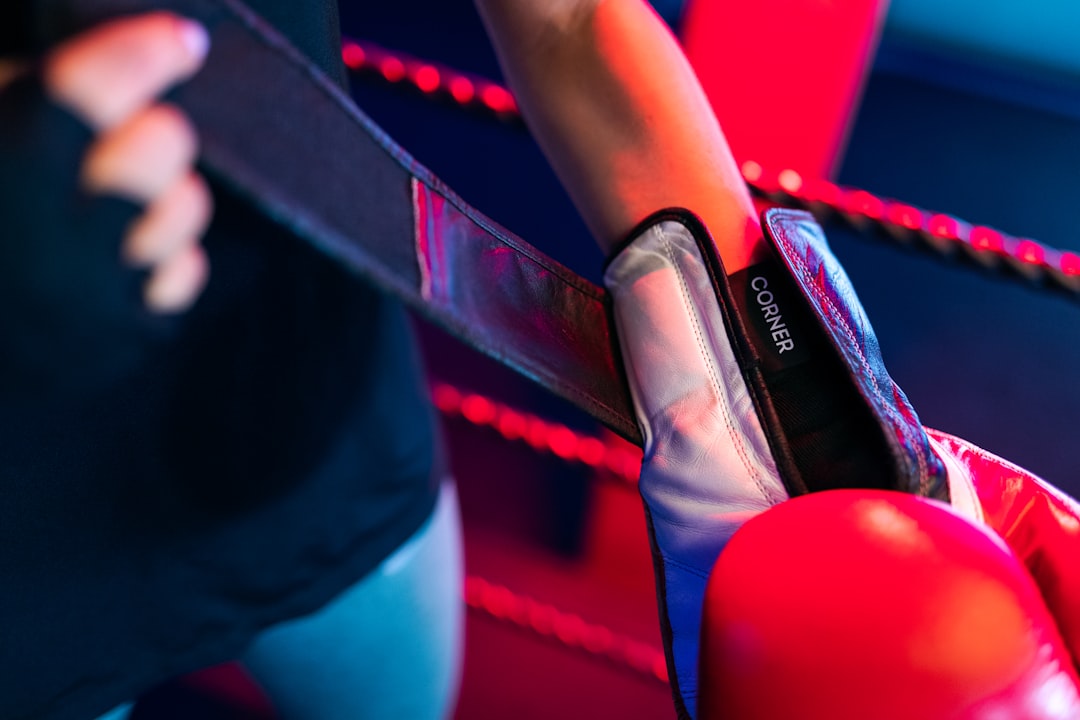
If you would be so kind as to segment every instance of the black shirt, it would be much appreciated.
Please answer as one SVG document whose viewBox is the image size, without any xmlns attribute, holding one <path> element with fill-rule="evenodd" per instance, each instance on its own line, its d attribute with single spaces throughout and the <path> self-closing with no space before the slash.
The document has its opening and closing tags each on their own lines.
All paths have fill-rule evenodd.
<svg viewBox="0 0 1080 720">
<path fill-rule="evenodd" d="M 138 304 L 138 276 L 114 261 L 124 225 L 137 211 L 116 201 L 77 197 L 73 174 L 89 133 L 55 109 L 5 113 L 26 98 L 2 91 L 0 105 L 0 307 L 0 638 L 0 718 L 91 718 L 170 676 L 235 657 L 258 629 L 312 611 L 369 571 L 421 525 L 433 507 L 441 465 L 435 457 L 433 423 L 407 319 L 399 304 L 379 294 L 220 188 L 215 188 L 216 215 L 204 242 L 211 260 L 211 282 L 193 310 L 175 319 L 148 318 Z M 334 78 L 342 79 L 335 4 L 308 0 L 255 0 L 250 3 Z"/>
</svg>

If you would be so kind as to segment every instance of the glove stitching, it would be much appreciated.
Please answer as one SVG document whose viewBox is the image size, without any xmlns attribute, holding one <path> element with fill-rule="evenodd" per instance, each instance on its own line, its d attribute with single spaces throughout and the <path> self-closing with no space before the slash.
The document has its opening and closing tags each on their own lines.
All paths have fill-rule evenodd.
<svg viewBox="0 0 1080 720">
<path fill-rule="evenodd" d="M 847 320 L 830 299 L 815 283 L 803 256 L 782 234 L 778 233 L 777 240 L 789 250 L 787 254 L 804 280 L 803 286 L 808 288 L 836 325 L 840 326 L 851 342 L 851 346 L 858 357 L 866 376 L 869 380 L 873 391 L 893 428 L 903 437 L 907 438 L 906 423 L 883 395 L 876 376 L 865 357 L 852 329 Z M 918 470 L 920 486 L 924 483 L 928 473 L 925 459 L 921 453 L 913 449 Z"/>
<path fill-rule="evenodd" d="M 723 409 L 724 417 L 729 437 L 744 468 L 758 490 L 761 498 L 770 503 L 770 497 L 756 468 L 747 455 L 745 446 L 740 435 L 736 430 L 727 401 L 728 397 L 719 380 L 717 370 L 704 340 L 697 313 L 693 311 L 694 307 L 684 274 L 674 255 L 674 249 L 666 232 L 659 226 L 653 229 L 658 233 L 661 246 L 674 270 L 679 283 L 683 302 L 688 311 L 698 347 L 718 397 L 722 397 L 726 401 L 720 403 Z M 678 227 L 685 229 L 682 225 Z"/>
</svg>

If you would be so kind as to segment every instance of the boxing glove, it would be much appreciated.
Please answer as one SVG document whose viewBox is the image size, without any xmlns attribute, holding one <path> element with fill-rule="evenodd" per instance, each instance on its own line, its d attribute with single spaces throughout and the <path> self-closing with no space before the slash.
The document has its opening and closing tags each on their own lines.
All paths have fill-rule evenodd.
<svg viewBox="0 0 1080 720">
<path fill-rule="evenodd" d="M 652 547 L 661 627 L 677 713 L 681 717 L 695 717 L 700 617 L 708 574 L 728 539 L 748 519 L 793 496 L 830 488 L 871 487 L 946 499 L 945 472 L 911 406 L 886 373 L 875 338 L 847 278 L 810 215 L 799 211 L 771 210 L 763 216 L 764 235 L 773 252 L 773 260 L 728 277 L 709 232 L 689 211 L 667 210 L 647 218 L 607 266 L 604 281 L 611 294 L 621 353 L 645 447 L 639 485 Z"/>
<path fill-rule="evenodd" d="M 896 492 L 841 490 L 808 495 L 782 504 L 744 524 L 718 559 L 709 583 L 702 629 L 700 717 L 704 720 L 745 720 L 783 718 L 810 720 L 995 720 L 1052 720 L 1080 717 L 1074 661 L 1040 590 L 1017 555 L 993 530 L 938 502 Z"/>
</svg>

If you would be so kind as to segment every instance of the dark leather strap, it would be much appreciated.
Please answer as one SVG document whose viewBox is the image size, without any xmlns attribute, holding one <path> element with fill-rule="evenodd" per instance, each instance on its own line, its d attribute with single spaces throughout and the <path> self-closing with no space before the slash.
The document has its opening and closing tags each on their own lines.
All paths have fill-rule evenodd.
<svg viewBox="0 0 1080 720">
<path fill-rule="evenodd" d="M 263 211 L 365 279 L 395 295 L 432 322 L 574 404 L 628 440 L 641 444 L 629 393 L 618 359 L 606 293 L 476 211 L 395 143 L 283 37 L 237 0 L 56 0 L 55 25 L 47 31 L 53 40 L 114 15 L 156 9 L 169 9 L 205 23 L 213 37 L 206 69 L 173 95 L 200 131 L 204 168 L 241 192 Z"/>
</svg>

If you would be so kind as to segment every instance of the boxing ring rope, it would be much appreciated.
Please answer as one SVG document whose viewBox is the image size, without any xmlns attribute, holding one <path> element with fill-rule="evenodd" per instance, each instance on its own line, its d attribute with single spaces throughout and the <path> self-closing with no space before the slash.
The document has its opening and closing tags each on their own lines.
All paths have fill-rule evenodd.
<svg viewBox="0 0 1080 720">
<path fill-rule="evenodd" d="M 1035 240 L 1014 236 L 989 226 L 969 223 L 952 215 L 931 211 L 856 188 L 841 186 L 824 179 L 802 177 L 793 170 L 773 171 L 751 161 L 743 163 L 741 171 L 752 193 L 773 203 L 810 210 L 822 223 L 837 218 L 863 234 L 876 236 L 898 245 L 920 249 L 941 259 L 956 260 L 1002 277 L 1014 279 L 1033 287 L 1080 299 L 1080 253 L 1054 249 Z M 507 88 L 491 80 L 350 38 L 343 43 L 342 54 L 346 66 L 357 76 L 409 86 L 435 100 L 454 103 L 464 109 L 524 127 L 514 98 Z"/>
<path fill-rule="evenodd" d="M 552 639 L 566 647 L 584 652 L 615 666 L 666 684 L 668 677 L 665 657 L 661 649 L 614 632 L 603 626 L 590 623 L 577 615 L 563 611 L 475 576 L 468 576 L 465 583 L 465 599 L 468 607 L 543 637 Z"/>
<path fill-rule="evenodd" d="M 559 423 L 548 421 L 530 413 L 518 410 L 477 393 L 462 390 L 448 383 L 438 382 L 432 384 L 432 398 L 437 409 L 446 417 L 459 417 L 476 426 L 492 428 L 508 441 L 522 441 L 538 452 L 549 453 L 567 462 L 582 464 L 631 486 L 636 486 L 642 457 L 642 450 L 610 433 L 607 440 L 581 433 Z"/>
<path fill-rule="evenodd" d="M 551 454 L 568 463 L 582 464 L 627 487 L 636 486 L 641 460 L 641 450 L 613 435 L 605 439 L 589 435 L 499 402 L 481 394 L 462 390 L 448 383 L 436 382 L 430 386 L 434 405 L 446 417 L 465 421 L 474 426 L 495 431 L 507 441 L 523 442 L 537 452 Z M 469 609 L 577 651 L 586 653 L 611 665 L 666 684 L 668 680 L 666 662 L 661 648 L 628 637 L 520 593 L 470 574 L 465 581 L 465 601 Z"/>
</svg>

